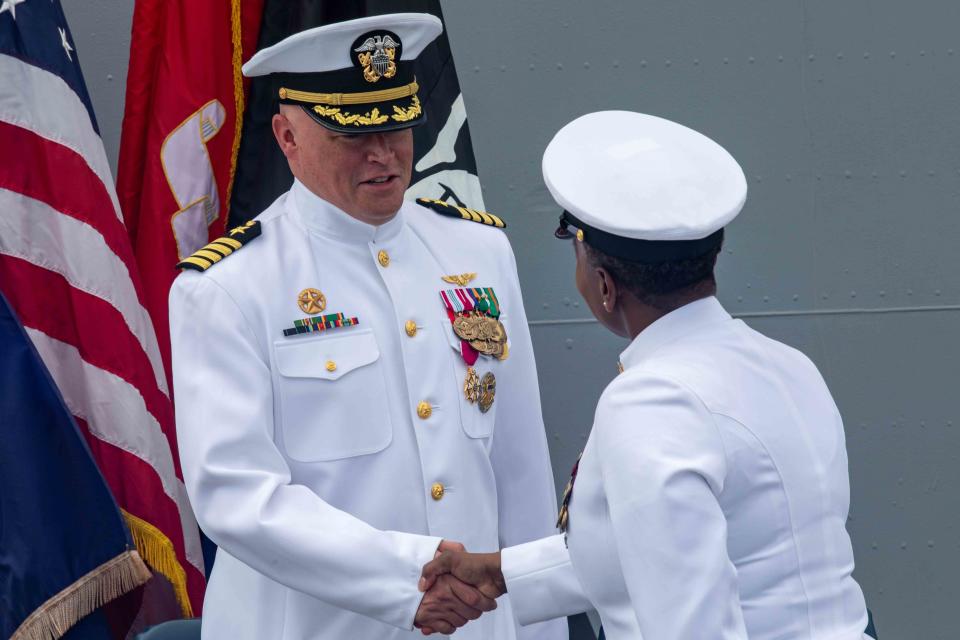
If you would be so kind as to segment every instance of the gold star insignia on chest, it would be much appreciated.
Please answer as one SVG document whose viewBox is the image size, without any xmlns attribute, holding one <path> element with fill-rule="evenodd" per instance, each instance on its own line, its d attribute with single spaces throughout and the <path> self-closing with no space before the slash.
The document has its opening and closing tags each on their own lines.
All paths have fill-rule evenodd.
<svg viewBox="0 0 960 640">
<path fill-rule="evenodd" d="M 228 234 L 217 239 L 180 261 L 176 266 L 180 269 L 190 269 L 203 272 L 241 248 L 252 240 L 261 235 L 261 226 L 259 221 L 250 221 L 245 224 L 231 229 Z"/>
<path fill-rule="evenodd" d="M 451 204 L 441 200 L 426 198 L 418 198 L 417 203 L 436 212 L 444 216 L 463 219 L 482 224 L 499 228 L 505 228 L 505 222 L 497 216 L 489 213 Z"/>
<path fill-rule="evenodd" d="M 322 292 L 314 288 L 306 288 L 299 293 L 297 301 L 301 310 L 308 314 L 314 314 L 321 313 L 326 307 L 326 298 Z"/>
</svg>

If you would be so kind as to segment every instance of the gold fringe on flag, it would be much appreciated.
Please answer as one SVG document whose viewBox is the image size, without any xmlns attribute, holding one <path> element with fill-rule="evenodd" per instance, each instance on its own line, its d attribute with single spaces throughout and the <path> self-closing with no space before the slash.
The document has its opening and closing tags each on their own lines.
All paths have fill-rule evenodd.
<svg viewBox="0 0 960 640">
<path fill-rule="evenodd" d="M 187 588 L 186 573 L 177 556 L 172 542 L 158 528 L 146 521 L 121 509 L 135 544 L 146 563 L 157 572 L 163 575 L 172 585 L 175 596 L 185 618 L 194 617 Z"/>
<path fill-rule="evenodd" d="M 136 550 L 128 550 L 85 575 L 47 601 L 27 618 L 12 635 L 10 640 L 58 640 L 82 618 L 112 600 L 147 582 L 153 576 Z"/>
<path fill-rule="evenodd" d="M 237 165 L 245 106 L 243 86 L 242 65 L 242 39 L 241 0 L 231 0 L 231 24 L 232 58 L 235 110 L 235 130 L 233 138 L 230 169 L 225 201 L 225 223 L 229 223 L 229 210 L 233 184 Z"/>
</svg>

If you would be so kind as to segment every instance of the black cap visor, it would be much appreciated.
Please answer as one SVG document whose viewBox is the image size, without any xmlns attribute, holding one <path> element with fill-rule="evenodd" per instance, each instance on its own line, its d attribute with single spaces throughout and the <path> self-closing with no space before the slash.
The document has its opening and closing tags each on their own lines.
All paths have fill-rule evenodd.
<svg viewBox="0 0 960 640">
<path fill-rule="evenodd" d="M 651 264 L 696 258 L 704 255 L 722 244 L 724 231 L 722 228 L 703 238 L 691 240 L 647 240 L 631 238 L 616 235 L 586 224 L 565 210 L 560 217 L 559 226 L 554 234 L 557 239 L 567 239 L 578 238 L 600 251 L 615 258 L 646 264 Z M 570 227 L 577 229 L 577 233 L 571 233 Z"/>
</svg>

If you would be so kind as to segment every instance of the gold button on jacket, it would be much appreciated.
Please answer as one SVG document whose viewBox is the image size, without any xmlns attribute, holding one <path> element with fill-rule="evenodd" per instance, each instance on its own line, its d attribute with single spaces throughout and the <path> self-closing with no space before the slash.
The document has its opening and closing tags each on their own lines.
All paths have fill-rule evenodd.
<svg viewBox="0 0 960 640">
<path fill-rule="evenodd" d="M 390 258 L 388 253 L 384 250 L 380 250 L 377 257 L 380 265 L 385 268 L 389 266 L 390 262 Z"/>
<path fill-rule="evenodd" d="M 423 401 L 418 404 L 417 409 L 417 413 L 420 418 L 425 420 L 431 416 L 432 412 L 432 407 L 428 402 Z"/>
<path fill-rule="evenodd" d="M 434 483 L 431 488 L 431 495 L 434 500 L 440 500 L 444 496 L 445 490 L 444 485 L 440 483 Z"/>
<path fill-rule="evenodd" d="M 405 324 L 405 331 L 408 336 L 412 338 L 417 334 L 418 328 L 416 322 L 412 320 L 408 320 Z"/>
</svg>

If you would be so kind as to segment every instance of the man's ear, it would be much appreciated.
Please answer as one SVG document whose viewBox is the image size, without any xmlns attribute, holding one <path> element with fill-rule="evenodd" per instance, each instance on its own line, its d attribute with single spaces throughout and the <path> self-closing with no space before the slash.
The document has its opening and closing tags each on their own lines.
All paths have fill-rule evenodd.
<svg viewBox="0 0 960 640">
<path fill-rule="evenodd" d="M 281 150 L 288 160 L 292 160 L 291 155 L 297 150 L 297 145 L 295 132 L 292 121 L 282 113 L 278 113 L 273 115 L 271 123 L 273 133 Z"/>
</svg>

